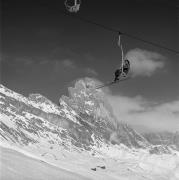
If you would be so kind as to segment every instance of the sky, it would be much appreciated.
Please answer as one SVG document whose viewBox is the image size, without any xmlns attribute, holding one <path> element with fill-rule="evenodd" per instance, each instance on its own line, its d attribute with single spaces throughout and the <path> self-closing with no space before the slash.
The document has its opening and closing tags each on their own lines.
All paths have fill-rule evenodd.
<svg viewBox="0 0 179 180">
<path fill-rule="evenodd" d="M 118 37 L 118 33 L 107 30 L 92 24 L 87 23 L 72 17 L 68 13 L 65 8 L 62 0 L 35 0 L 37 1 L 29 0 L 25 1 L 19 0 L 14 1 L 2 0 L 2 13 L 1 32 L 2 36 L 1 49 L 1 74 L 0 79 L 2 84 L 13 90 L 26 96 L 30 93 L 40 93 L 56 103 L 62 94 L 67 94 L 67 89 L 75 80 L 80 78 L 89 77 L 97 79 L 103 83 L 113 80 L 114 72 L 120 66 L 121 60 L 121 51 L 117 45 Z M 135 125 L 139 127 L 146 126 L 153 128 L 154 124 L 158 123 L 158 127 L 173 129 L 179 128 L 178 106 L 179 98 L 179 62 L 176 54 L 161 48 L 124 36 L 121 39 L 125 56 L 130 60 L 131 64 L 130 80 L 115 85 L 110 87 L 108 95 L 117 117 L 122 116 L 123 120 Z M 163 0 L 112 0 L 103 2 L 98 0 L 83 0 L 79 12 L 73 15 L 79 17 L 84 18 L 138 37 L 167 47 L 178 51 L 177 40 L 178 42 L 177 29 L 177 10 L 175 1 Z M 167 115 L 163 116 L 166 111 L 171 112 Z M 153 122 L 149 122 L 149 117 L 152 117 Z M 164 119 L 158 117 L 166 117 L 163 121 L 157 119 Z"/>
</svg>

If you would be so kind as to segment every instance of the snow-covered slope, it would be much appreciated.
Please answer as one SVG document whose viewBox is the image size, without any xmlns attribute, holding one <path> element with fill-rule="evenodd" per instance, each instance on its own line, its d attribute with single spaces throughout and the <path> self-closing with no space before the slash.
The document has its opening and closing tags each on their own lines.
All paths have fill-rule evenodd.
<svg viewBox="0 0 179 180">
<path fill-rule="evenodd" d="M 78 173 L 73 173 L 69 171 L 51 165 L 35 158 L 27 156 L 17 151 L 10 149 L 5 148 L 1 148 L 0 154 L 1 158 L 1 179 L 6 180 L 20 180 L 20 179 L 24 180 L 26 179 L 47 180 L 51 179 L 56 180 L 88 180 L 90 179 L 80 175 L 76 174 Z"/>
<path fill-rule="evenodd" d="M 1 146 L 12 149 L 37 159 L 42 160 L 56 166 L 76 173 L 79 169 L 79 174 L 94 179 L 117 179 L 121 178 L 126 179 L 136 176 L 136 179 L 153 179 L 158 179 L 164 179 L 177 178 L 178 174 L 174 172 L 178 170 L 178 150 L 162 144 L 154 144 L 126 124 L 117 122 L 111 108 L 102 91 L 91 88 L 86 88 L 94 83 L 89 79 L 78 81 L 73 88 L 69 88 L 69 97 L 62 96 L 59 101 L 59 106 L 53 103 L 45 97 L 39 94 L 32 94 L 27 98 L 9 89 L 0 84 L 0 136 Z M 119 174 L 117 168 L 123 169 Z M 164 163 L 167 159 L 168 164 Z"/>
</svg>

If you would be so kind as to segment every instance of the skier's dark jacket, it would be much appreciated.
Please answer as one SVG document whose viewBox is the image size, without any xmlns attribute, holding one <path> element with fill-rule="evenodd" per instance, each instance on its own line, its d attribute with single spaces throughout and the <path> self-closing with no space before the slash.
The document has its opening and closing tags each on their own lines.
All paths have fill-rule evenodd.
<svg viewBox="0 0 179 180">
<path fill-rule="evenodd" d="M 126 59 L 124 62 L 123 69 L 123 71 L 126 75 L 126 77 L 130 69 L 130 64 L 129 60 Z M 119 78 L 122 72 L 122 66 L 121 68 L 116 70 L 115 73 L 115 81 L 118 80 L 119 80 Z"/>
</svg>

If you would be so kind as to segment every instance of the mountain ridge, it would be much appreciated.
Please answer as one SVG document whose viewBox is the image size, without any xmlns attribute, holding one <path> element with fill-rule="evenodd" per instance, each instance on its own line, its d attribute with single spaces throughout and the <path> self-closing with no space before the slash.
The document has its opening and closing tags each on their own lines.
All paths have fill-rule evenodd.
<svg viewBox="0 0 179 180">
<path fill-rule="evenodd" d="M 80 147 L 84 147 L 89 150 L 90 143 L 94 144 L 91 137 L 93 133 L 98 139 L 103 139 L 103 141 L 107 143 L 118 144 L 118 145 L 123 144 L 130 148 L 150 148 L 154 145 L 163 145 L 161 144 L 155 144 L 146 137 L 138 133 L 132 128 L 128 125 L 123 123 L 117 123 L 115 117 L 112 113 L 110 105 L 105 101 L 104 95 L 101 91 L 94 92 L 94 90 L 89 91 L 85 86 L 85 83 L 81 80 L 76 83 L 74 88 L 69 88 L 69 97 L 62 96 L 59 101 L 59 106 L 40 94 L 30 94 L 29 97 L 24 97 L 23 95 L 16 93 L 2 85 L 0 85 L 0 89 L 1 107 L 0 112 L 17 118 L 19 115 L 23 120 L 24 116 L 29 117 L 31 122 L 25 129 L 29 132 L 33 131 L 33 128 L 39 129 L 43 130 L 40 126 L 42 119 L 48 120 L 47 124 L 49 123 L 53 125 L 61 128 L 65 131 L 68 131 L 69 135 L 73 140 L 74 145 Z M 18 127 L 18 129 L 23 128 L 22 124 L 26 124 L 23 121 L 18 119 L 15 123 Z M 2 129 L 8 129 L 8 127 L 1 121 L 1 136 L 4 137 Z M 12 130 L 16 135 L 20 132 Z M 35 142 L 29 138 L 25 138 L 30 141 Z M 35 123 L 40 124 L 36 127 Z M 178 147 L 173 149 L 178 150 Z M 34 127 L 30 128 L 33 124 Z M 21 136 L 26 136 L 21 132 L 23 135 Z M 168 149 L 167 152 L 171 152 Z"/>
</svg>

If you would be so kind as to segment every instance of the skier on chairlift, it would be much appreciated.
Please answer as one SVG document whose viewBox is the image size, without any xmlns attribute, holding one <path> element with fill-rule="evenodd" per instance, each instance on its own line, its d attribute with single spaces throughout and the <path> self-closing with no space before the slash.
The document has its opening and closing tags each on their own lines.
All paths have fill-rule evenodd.
<svg viewBox="0 0 179 180">
<path fill-rule="evenodd" d="M 115 77 L 114 82 L 116 82 L 116 81 L 121 79 L 122 78 L 126 78 L 130 69 L 130 64 L 129 60 L 126 59 L 125 61 L 123 57 L 124 56 L 123 54 L 123 50 L 120 38 L 121 33 L 119 32 L 118 46 L 121 48 L 122 58 L 122 64 L 120 68 L 115 71 Z"/>
<path fill-rule="evenodd" d="M 114 82 L 117 82 L 115 81 L 120 80 L 120 78 L 124 78 L 128 76 L 127 75 L 130 69 L 130 64 L 129 60 L 126 59 L 124 62 L 124 64 L 122 68 L 121 66 L 119 70 L 118 68 L 115 72 L 115 77 Z"/>
<path fill-rule="evenodd" d="M 120 47 L 122 55 L 122 60 L 121 67 L 115 71 L 114 76 L 115 74 L 115 77 L 113 81 L 111 82 L 109 82 L 105 84 L 100 85 L 94 88 L 96 89 L 100 89 L 105 87 L 110 86 L 116 83 L 117 82 L 123 81 L 129 79 L 128 72 L 129 74 L 130 68 L 130 61 L 127 59 L 124 60 L 124 57 L 122 45 L 120 41 L 120 39 L 121 33 L 119 32 L 118 46 Z"/>
<path fill-rule="evenodd" d="M 119 82 L 125 80 L 129 79 L 128 78 L 128 74 L 130 70 L 130 64 L 129 59 L 128 61 L 127 59 L 123 61 L 125 62 L 121 64 L 125 64 L 120 67 L 120 68 L 116 70 L 114 74 L 115 76 L 114 81 L 101 85 L 98 86 L 94 89 L 100 89 L 104 87 L 109 86 L 116 83 L 117 81 Z"/>
</svg>

